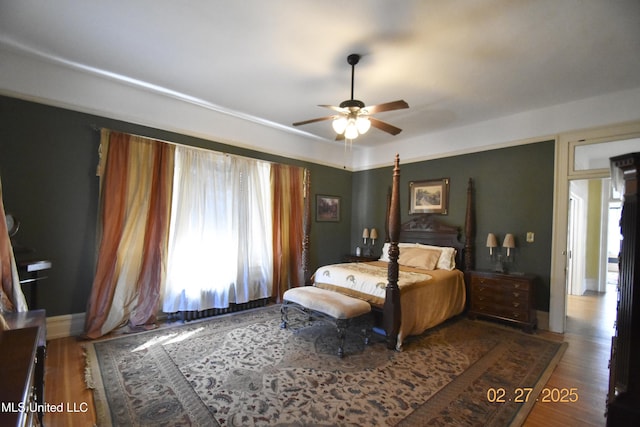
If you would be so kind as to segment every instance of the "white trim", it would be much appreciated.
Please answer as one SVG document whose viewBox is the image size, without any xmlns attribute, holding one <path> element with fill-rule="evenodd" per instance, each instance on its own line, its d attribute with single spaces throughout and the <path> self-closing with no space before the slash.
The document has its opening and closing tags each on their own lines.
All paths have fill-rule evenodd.
<svg viewBox="0 0 640 427">
<path fill-rule="evenodd" d="M 55 339 L 81 335 L 84 331 L 84 325 L 86 313 L 77 313 L 71 314 L 49 317 L 46 318 L 47 339 Z"/>
<path fill-rule="evenodd" d="M 538 330 L 542 330 L 549 331 L 549 313 L 545 311 L 536 310 L 537 320 L 537 328 Z"/>
<path fill-rule="evenodd" d="M 584 295 L 586 289 L 585 273 L 587 237 L 587 211 L 586 207 L 588 203 L 588 182 L 582 180 L 574 181 L 570 187 L 570 198 L 572 202 L 570 217 L 568 220 L 568 228 L 571 232 L 571 240 L 568 244 L 568 249 L 571 256 L 568 258 L 569 270 L 568 281 L 569 279 L 568 293 L 572 295 Z"/>
<path fill-rule="evenodd" d="M 610 177 L 602 180 L 600 200 L 601 204 L 600 242 L 599 255 L 599 264 L 598 273 L 597 292 L 606 292 L 607 280 L 608 250 L 608 234 L 609 212 L 609 198 L 611 183 Z"/>
</svg>

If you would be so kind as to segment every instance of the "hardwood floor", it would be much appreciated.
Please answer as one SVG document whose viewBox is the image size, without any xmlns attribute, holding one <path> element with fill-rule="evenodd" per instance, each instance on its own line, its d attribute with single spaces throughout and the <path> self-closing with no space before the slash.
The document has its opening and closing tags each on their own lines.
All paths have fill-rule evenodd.
<svg viewBox="0 0 640 427">
<path fill-rule="evenodd" d="M 609 379 L 608 365 L 610 356 L 611 340 L 615 318 L 616 296 L 615 286 L 609 285 L 606 294 L 591 293 L 584 296 L 568 296 L 567 311 L 568 315 L 565 335 L 559 335 L 543 331 L 539 332 L 540 336 L 563 340 L 569 344 L 566 352 L 547 383 L 547 388 L 576 388 L 580 400 L 574 403 L 547 403 L 537 402 L 523 425 L 530 427 L 543 426 L 602 426 L 606 425 L 605 410 Z"/>
<path fill-rule="evenodd" d="M 45 366 L 45 402 L 57 405 L 61 404 L 81 408 L 76 412 L 46 412 L 42 423 L 47 427 L 92 426 L 96 424 L 96 418 L 92 391 L 86 388 L 84 377 L 85 358 L 82 342 L 73 337 L 49 340 L 47 347 L 47 356 Z"/>
<path fill-rule="evenodd" d="M 604 294 L 593 294 L 579 297 L 569 296 L 567 328 L 565 335 L 554 334 L 546 331 L 537 332 L 541 336 L 550 339 L 567 342 L 569 345 L 562 359 L 547 383 L 547 388 L 577 388 L 579 399 L 574 403 L 536 403 L 524 424 L 529 427 L 545 426 L 605 426 L 604 414 L 608 383 L 608 363 L 610 355 L 610 343 L 615 315 L 615 287 Z M 45 414 L 44 423 L 47 427 L 93 426 L 96 421 L 92 392 L 86 389 L 84 379 L 84 354 L 81 341 L 73 337 L 48 341 L 45 381 L 45 400 L 51 404 L 63 404 L 67 407 L 76 409 L 76 411 L 50 412 Z"/>
</svg>

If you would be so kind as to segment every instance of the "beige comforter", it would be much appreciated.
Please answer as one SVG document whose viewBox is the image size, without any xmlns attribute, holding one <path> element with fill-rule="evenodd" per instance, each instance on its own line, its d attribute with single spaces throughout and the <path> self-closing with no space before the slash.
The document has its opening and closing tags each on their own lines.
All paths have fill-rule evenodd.
<svg viewBox="0 0 640 427">
<path fill-rule="evenodd" d="M 417 335 L 464 311 L 466 294 L 463 273 L 459 270 L 425 270 L 409 267 L 401 266 L 398 283 L 400 289 L 401 311 L 401 324 L 398 336 L 398 349 L 400 349 L 404 338 L 410 335 Z M 380 307 L 384 304 L 385 290 L 387 282 L 387 262 L 376 261 L 369 263 L 356 263 L 338 264 L 320 267 L 314 275 L 315 286 L 339 292 L 366 300 L 374 306 Z"/>
</svg>

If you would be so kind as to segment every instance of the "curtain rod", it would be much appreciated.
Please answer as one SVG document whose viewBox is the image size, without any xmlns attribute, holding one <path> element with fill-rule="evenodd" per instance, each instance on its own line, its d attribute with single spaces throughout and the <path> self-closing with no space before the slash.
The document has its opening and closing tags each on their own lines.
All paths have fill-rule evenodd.
<svg viewBox="0 0 640 427">
<path fill-rule="evenodd" d="M 217 150 L 200 147 L 193 146 L 181 143 L 151 137 L 113 129 L 99 126 L 91 123 L 90 128 L 93 130 L 98 132 L 103 130 L 107 130 L 111 132 L 115 132 L 127 134 L 136 137 L 143 138 L 151 140 L 158 142 L 165 143 L 186 148 L 188 148 L 206 151 L 219 153 L 228 156 L 259 161 L 271 164 L 283 164 L 283 163 L 254 158 L 252 157 L 229 153 L 227 153 Z M 302 166 L 297 166 L 307 170 L 309 168 Z"/>
</svg>

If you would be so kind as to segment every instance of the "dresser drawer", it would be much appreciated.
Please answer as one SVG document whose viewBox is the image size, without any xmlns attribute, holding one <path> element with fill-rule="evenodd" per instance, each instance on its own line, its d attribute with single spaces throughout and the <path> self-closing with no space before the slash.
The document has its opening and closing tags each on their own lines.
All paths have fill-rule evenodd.
<svg viewBox="0 0 640 427">
<path fill-rule="evenodd" d="M 473 318 L 478 316 L 489 317 L 521 324 L 529 331 L 533 331 L 537 323 L 534 305 L 534 276 L 528 275 L 521 275 L 487 272 L 471 272 L 470 277 L 469 295 L 470 303 L 469 316 Z"/>
<path fill-rule="evenodd" d="M 529 291 L 532 285 L 530 281 L 524 278 L 517 276 L 504 277 L 504 274 L 500 277 L 472 276 L 471 283 L 472 287 L 488 287 L 513 290 L 522 290 Z"/>
<path fill-rule="evenodd" d="M 492 303 L 498 305 L 515 308 L 522 307 L 528 307 L 529 305 L 530 297 L 529 292 L 518 291 L 496 292 L 492 292 L 485 290 L 477 290 L 476 292 L 472 292 L 471 298 L 472 302 L 483 303 Z"/>
<path fill-rule="evenodd" d="M 473 302 L 472 310 L 478 314 L 486 315 L 524 322 L 530 322 L 530 310 L 525 306 L 511 307 L 507 305 L 497 305 L 485 302 L 477 302 Z"/>
</svg>

